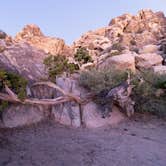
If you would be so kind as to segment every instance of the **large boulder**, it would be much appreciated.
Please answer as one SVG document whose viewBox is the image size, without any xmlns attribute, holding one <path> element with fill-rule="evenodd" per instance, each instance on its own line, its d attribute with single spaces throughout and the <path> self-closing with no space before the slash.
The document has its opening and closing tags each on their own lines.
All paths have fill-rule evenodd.
<svg viewBox="0 0 166 166">
<path fill-rule="evenodd" d="M 7 45 L 6 41 L 5 40 L 1 40 L 0 42 L 0 46 L 2 46 L 5 48 L 4 51 L 0 52 L 0 68 L 8 71 L 12 71 L 17 73 L 31 81 L 37 81 L 47 77 L 47 73 L 45 67 L 43 63 L 44 58 L 48 57 L 47 56 L 44 52 L 33 47 L 26 43 L 16 43 L 14 42 L 10 44 L 12 45 Z"/>
<path fill-rule="evenodd" d="M 87 104 L 83 106 L 83 122 L 85 126 L 85 127 L 90 128 L 95 128 L 104 126 L 109 125 L 115 125 L 119 123 L 120 122 L 125 119 L 124 115 L 120 112 L 118 108 L 114 106 L 112 110 L 114 110 L 109 114 L 111 115 L 105 118 L 102 118 L 101 112 L 96 104 L 92 102 L 90 102 L 88 103 Z"/>
<path fill-rule="evenodd" d="M 15 40 L 19 42 L 26 42 L 30 44 L 32 46 L 42 50 L 46 53 L 52 54 L 53 55 L 57 55 L 57 54 L 61 55 L 65 55 L 68 56 L 72 54 L 72 50 L 66 45 L 63 39 L 52 37 L 48 37 L 44 35 L 41 31 L 39 27 L 33 24 L 29 25 L 26 25 L 21 32 L 20 32 L 16 35 Z"/>
<path fill-rule="evenodd" d="M 80 106 L 78 103 L 74 102 L 68 102 L 60 105 L 54 106 L 52 108 L 52 115 L 54 118 L 54 120 L 64 125 L 75 127 L 79 127 L 83 125 L 84 126 L 88 128 L 95 128 L 103 126 L 113 124 L 111 125 L 116 124 L 125 119 L 122 113 L 120 113 L 118 108 L 117 107 L 113 107 L 113 112 L 109 115 L 112 115 L 110 117 L 102 118 L 103 116 L 99 107 L 92 101 Z M 87 91 L 83 88 L 79 86 L 78 81 L 76 78 L 66 78 L 61 77 L 56 80 L 57 84 L 67 92 L 69 92 L 75 95 L 80 97 L 85 98 L 87 94 Z"/>
<path fill-rule="evenodd" d="M 78 103 L 74 102 L 68 102 L 63 104 L 55 106 L 52 107 L 52 114 L 55 120 L 56 121 L 62 124 L 75 127 L 79 127 L 82 125 L 81 112 L 81 107 Z M 58 77 L 56 80 L 56 84 L 60 87 L 66 92 L 71 93 L 74 95 L 81 97 L 85 97 L 86 91 L 86 90 L 80 87 L 78 81 L 78 75 L 76 75 L 72 77 L 74 78 L 64 77 Z M 58 97 L 62 95 L 60 92 L 57 92 L 55 96 Z"/>
<path fill-rule="evenodd" d="M 99 64 L 99 69 L 102 68 L 100 69 L 115 68 L 120 70 L 124 70 L 129 69 L 134 72 L 135 72 L 135 54 L 123 54 L 119 55 L 113 56 L 109 58 L 108 58 L 104 61 L 102 62 L 104 63 Z"/>
<path fill-rule="evenodd" d="M 148 44 L 150 45 L 143 46 L 143 47 L 140 51 L 139 53 L 141 54 L 150 53 L 157 53 L 159 48 L 158 46 L 153 44 Z"/>
<path fill-rule="evenodd" d="M 161 65 L 163 60 L 163 58 L 159 55 L 155 53 L 146 53 L 148 54 L 144 54 L 136 55 L 135 58 L 136 62 L 136 66 L 139 68 L 145 68 L 147 69 L 152 67 L 153 66 Z"/>
<path fill-rule="evenodd" d="M 3 127 L 8 128 L 12 128 L 21 126 L 26 125 L 28 125 L 39 122 L 44 119 L 45 119 L 46 115 L 48 112 L 45 111 L 44 107 L 39 106 L 21 105 L 12 105 L 4 111 L 2 115 L 3 121 Z"/>
</svg>

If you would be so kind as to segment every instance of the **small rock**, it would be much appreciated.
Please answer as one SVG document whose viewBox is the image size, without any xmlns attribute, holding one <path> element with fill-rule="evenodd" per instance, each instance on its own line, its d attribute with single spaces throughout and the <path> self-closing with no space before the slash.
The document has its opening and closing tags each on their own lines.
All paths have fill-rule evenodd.
<svg viewBox="0 0 166 166">
<path fill-rule="evenodd" d="M 158 50 L 158 46 L 151 44 L 145 46 L 140 50 L 140 54 L 151 53 L 156 53 Z"/>
<path fill-rule="evenodd" d="M 162 74 L 166 74 L 166 66 L 160 65 L 158 66 L 153 66 L 153 71 L 156 73 Z"/>
</svg>

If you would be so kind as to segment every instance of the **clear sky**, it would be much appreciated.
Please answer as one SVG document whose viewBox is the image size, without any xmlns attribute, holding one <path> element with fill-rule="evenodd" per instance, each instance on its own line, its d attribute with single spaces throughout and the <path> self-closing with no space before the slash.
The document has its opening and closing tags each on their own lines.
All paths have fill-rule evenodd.
<svg viewBox="0 0 166 166">
<path fill-rule="evenodd" d="M 156 11 L 163 11 L 166 15 L 166 0 L 1 0 L 0 5 L 1 6 L 0 13 L 1 20 L 0 23 L 0 28 L 9 34 L 13 36 L 23 28 L 27 24 L 33 23 L 38 25 L 41 29 L 45 35 L 59 37 L 64 39 L 70 45 L 74 40 L 79 38 L 81 34 L 90 30 L 102 27 L 107 25 L 111 19 L 124 13 L 136 14 L 137 11 L 144 8 L 150 8 Z"/>
</svg>

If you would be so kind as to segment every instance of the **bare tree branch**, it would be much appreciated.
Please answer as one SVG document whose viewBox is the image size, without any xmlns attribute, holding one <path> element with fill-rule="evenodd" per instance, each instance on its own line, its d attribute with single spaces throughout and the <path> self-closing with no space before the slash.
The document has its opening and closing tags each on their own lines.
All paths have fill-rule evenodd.
<svg viewBox="0 0 166 166">
<path fill-rule="evenodd" d="M 1 93 L 0 91 L 0 100 L 8 101 L 14 103 L 30 104 L 35 105 L 33 104 L 48 105 L 55 105 L 63 103 L 69 101 L 74 101 L 80 104 L 82 104 L 83 101 L 82 101 L 80 97 L 72 95 L 71 93 L 67 93 L 62 89 L 53 83 L 49 82 L 40 82 L 35 84 L 32 86 L 43 85 L 48 85 L 48 86 L 56 89 L 61 92 L 65 96 L 58 97 L 54 99 L 42 99 L 30 98 L 23 100 L 23 101 L 19 99 L 17 95 L 6 85 L 5 84 L 5 89 L 7 93 L 7 94 L 5 93 Z"/>
<path fill-rule="evenodd" d="M 68 97 L 72 99 L 78 103 L 81 104 L 83 102 L 80 97 L 74 95 L 68 92 L 66 92 L 61 88 L 55 84 L 51 82 L 38 82 L 34 84 L 33 83 L 32 88 L 34 86 L 43 85 L 47 85 L 47 86 L 55 89 L 62 93 L 63 95 Z"/>
</svg>

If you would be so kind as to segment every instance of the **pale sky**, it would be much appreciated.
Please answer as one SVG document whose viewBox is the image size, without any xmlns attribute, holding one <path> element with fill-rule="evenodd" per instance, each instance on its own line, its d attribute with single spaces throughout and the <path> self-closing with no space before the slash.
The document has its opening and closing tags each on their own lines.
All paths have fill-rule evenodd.
<svg viewBox="0 0 166 166">
<path fill-rule="evenodd" d="M 0 13 L 1 18 L 0 25 L 0 29 L 13 36 L 23 28 L 27 24 L 37 24 L 41 29 L 44 34 L 48 36 L 53 36 L 62 38 L 67 42 L 65 43 L 71 44 L 74 40 L 79 38 L 82 34 L 90 30 L 92 30 L 108 25 L 111 19 L 122 14 L 127 13 L 136 14 L 138 10 L 149 8 L 155 11 L 163 11 L 166 15 L 166 0 L 136 0 L 138 1 L 130 0 L 3 0 L 0 4 L 1 8 Z"/>
</svg>

